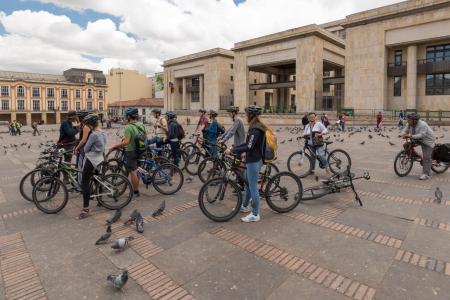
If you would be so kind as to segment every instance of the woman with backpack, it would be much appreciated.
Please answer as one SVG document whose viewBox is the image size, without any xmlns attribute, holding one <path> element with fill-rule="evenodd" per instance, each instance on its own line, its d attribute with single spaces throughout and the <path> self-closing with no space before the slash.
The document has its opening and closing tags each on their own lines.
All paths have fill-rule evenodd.
<svg viewBox="0 0 450 300">
<path fill-rule="evenodd" d="M 218 143 L 217 137 L 221 135 L 223 131 L 220 124 L 218 123 L 217 118 L 218 114 L 215 110 L 210 110 L 209 113 L 210 121 L 209 126 L 205 129 L 206 131 L 206 136 L 207 140 L 212 144 L 209 146 L 211 155 L 213 157 L 217 156 L 217 147 L 214 146 Z"/>
<path fill-rule="evenodd" d="M 166 113 L 167 121 L 168 121 L 167 138 L 165 142 L 169 144 L 170 145 L 173 159 L 173 163 L 177 166 L 179 165 L 180 155 L 180 142 L 184 135 L 184 131 L 178 123 L 176 119 L 176 115 L 177 116 L 175 112 L 170 111 Z"/>
<path fill-rule="evenodd" d="M 225 154 L 232 154 L 239 157 L 244 153 L 246 154 L 246 167 L 245 176 L 247 180 L 247 183 L 245 187 L 245 198 L 241 208 L 240 212 L 246 213 L 250 212 L 247 216 L 240 219 L 244 222 L 256 222 L 260 220 L 259 208 L 260 200 L 258 182 L 259 172 L 263 164 L 264 154 L 264 149 L 265 133 L 268 128 L 259 118 L 263 109 L 255 105 L 250 105 L 245 110 L 249 128 L 248 130 L 246 142 L 240 145 L 236 145 L 231 149 L 226 149 Z M 250 199 L 252 199 L 252 208 L 251 212 L 249 206 Z"/>
</svg>

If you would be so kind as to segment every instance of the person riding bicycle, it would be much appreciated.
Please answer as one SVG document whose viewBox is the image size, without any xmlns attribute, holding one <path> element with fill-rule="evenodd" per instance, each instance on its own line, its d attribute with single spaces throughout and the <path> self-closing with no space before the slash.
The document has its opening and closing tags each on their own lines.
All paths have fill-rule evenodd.
<svg viewBox="0 0 450 300">
<path fill-rule="evenodd" d="M 131 107 L 126 109 L 124 113 L 126 120 L 126 124 L 124 130 L 124 138 L 121 143 L 118 144 L 111 147 L 108 153 L 114 150 L 112 149 L 125 147 L 125 152 L 124 161 L 126 166 L 130 171 L 130 177 L 134 192 L 135 197 L 140 197 L 139 186 L 139 178 L 137 170 L 138 168 L 138 156 L 136 152 L 136 145 L 135 138 L 138 136 L 147 136 L 147 131 L 143 123 L 139 121 L 138 109 L 134 107 Z"/>
<path fill-rule="evenodd" d="M 90 129 L 90 134 L 83 148 L 84 156 L 84 160 L 82 172 L 82 179 L 81 183 L 83 198 L 83 208 L 79 216 L 79 220 L 88 217 L 90 211 L 89 208 L 89 204 L 91 191 L 90 182 L 96 168 L 103 162 L 106 143 L 106 134 L 104 133 L 99 125 L 99 117 L 95 114 L 88 114 L 83 120 L 84 125 Z"/>
<path fill-rule="evenodd" d="M 318 158 L 325 169 L 327 174 L 330 173 L 329 167 L 327 162 L 323 140 L 323 136 L 328 133 L 327 128 L 320 122 L 316 121 L 316 113 L 312 112 L 308 114 L 308 119 L 309 123 L 305 126 L 304 133 L 304 137 L 307 138 L 307 143 L 308 147 Z M 315 165 L 316 161 L 315 157 L 311 157 L 311 174 L 314 174 Z"/>
<path fill-rule="evenodd" d="M 239 108 L 239 107 L 232 106 L 227 109 L 228 113 L 233 122 L 232 126 L 226 130 L 224 134 L 221 135 L 218 139 L 218 143 L 225 143 L 232 137 L 234 137 L 234 145 L 240 145 L 244 143 L 245 136 L 244 123 L 242 119 L 238 116 Z"/>
<path fill-rule="evenodd" d="M 435 139 L 433 131 L 426 122 L 420 120 L 420 115 L 416 113 L 411 113 L 407 115 L 407 125 L 402 132 L 403 137 L 413 139 L 411 140 L 416 141 L 421 145 L 422 151 L 422 163 L 423 171 L 419 178 L 421 180 L 426 180 L 431 178 L 430 174 L 431 168 L 432 157 L 432 153 L 435 143 Z"/>
<path fill-rule="evenodd" d="M 161 147 L 161 146 L 164 142 L 167 136 L 166 134 L 167 130 L 167 121 L 165 117 L 161 116 L 161 109 L 159 108 L 152 108 L 151 112 L 156 120 L 154 127 L 154 130 L 155 134 L 148 142 L 149 145 L 156 144 L 157 147 Z"/>
<path fill-rule="evenodd" d="M 177 166 L 179 165 L 180 155 L 180 150 L 179 152 L 180 147 L 181 137 L 180 126 L 177 121 L 176 118 L 177 116 L 175 112 L 170 111 L 166 113 L 168 124 L 167 139 L 164 141 L 170 145 L 173 159 L 173 163 Z"/>
<path fill-rule="evenodd" d="M 260 199 L 258 183 L 259 173 L 263 163 L 265 139 L 265 131 L 267 130 L 267 126 L 259 119 L 259 115 L 261 115 L 262 109 L 261 107 L 254 105 L 250 105 L 245 110 L 249 127 L 246 142 L 240 145 L 236 145 L 231 149 L 226 149 L 225 154 L 232 154 L 236 156 L 241 156 L 244 152 L 246 155 L 246 165 L 245 178 L 247 179 L 247 183 L 245 187 L 245 198 L 240 211 L 244 213 L 250 212 L 248 215 L 240 219 L 244 222 L 255 222 L 260 221 L 259 207 Z M 250 199 L 252 199 L 252 210 L 250 211 L 249 206 Z"/>
<path fill-rule="evenodd" d="M 198 110 L 199 114 L 199 120 L 197 126 L 195 130 L 195 134 L 203 133 L 203 137 L 206 138 L 206 134 L 205 136 L 204 130 L 208 125 L 209 124 L 209 120 L 207 116 L 206 115 L 206 109 L 202 108 L 201 108 Z"/>
</svg>

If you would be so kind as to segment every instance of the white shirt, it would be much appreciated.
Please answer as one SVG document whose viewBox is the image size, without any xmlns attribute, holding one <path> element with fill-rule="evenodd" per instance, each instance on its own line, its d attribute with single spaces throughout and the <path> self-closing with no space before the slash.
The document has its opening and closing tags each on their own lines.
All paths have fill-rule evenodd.
<svg viewBox="0 0 450 300">
<path fill-rule="evenodd" d="M 312 132 L 318 132 L 322 134 L 324 134 L 328 133 L 328 131 L 326 127 L 320 122 L 316 122 L 313 127 L 311 133 L 311 128 L 310 124 L 307 124 L 305 127 L 304 131 L 304 135 L 308 136 L 308 144 L 313 145 L 312 139 L 311 138 Z"/>
</svg>

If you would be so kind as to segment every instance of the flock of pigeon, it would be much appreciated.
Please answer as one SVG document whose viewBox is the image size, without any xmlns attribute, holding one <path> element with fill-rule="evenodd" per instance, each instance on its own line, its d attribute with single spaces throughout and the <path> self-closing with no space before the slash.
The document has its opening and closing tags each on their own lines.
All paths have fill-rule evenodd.
<svg viewBox="0 0 450 300">
<path fill-rule="evenodd" d="M 105 233 L 101 235 L 99 239 L 95 243 L 95 245 L 110 244 L 110 247 L 116 252 L 121 252 L 126 250 L 129 244 L 134 238 L 133 236 L 123 237 L 110 241 L 112 233 L 111 225 L 119 220 L 122 216 L 121 210 L 115 210 L 110 218 L 106 220 L 106 224 L 107 228 Z M 134 224 L 137 232 L 142 234 L 144 231 L 144 219 L 139 211 L 135 209 L 126 220 L 124 223 L 125 226 L 129 226 Z M 128 271 L 124 269 L 121 273 L 116 275 L 112 274 L 107 276 L 107 281 L 111 282 L 114 287 L 118 289 L 122 289 L 128 281 Z M 165 200 L 163 200 L 157 210 L 155 210 L 152 214 L 153 217 L 157 217 L 161 215 L 164 211 L 166 207 Z"/>
</svg>

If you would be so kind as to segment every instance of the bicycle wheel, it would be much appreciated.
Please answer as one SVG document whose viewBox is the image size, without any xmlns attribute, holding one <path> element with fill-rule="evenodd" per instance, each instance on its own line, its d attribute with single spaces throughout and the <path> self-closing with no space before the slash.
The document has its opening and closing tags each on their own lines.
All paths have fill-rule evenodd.
<svg viewBox="0 0 450 300">
<path fill-rule="evenodd" d="M 329 194 L 329 190 L 327 187 L 323 186 L 312 186 L 314 187 L 309 187 L 304 189 L 301 201 L 304 201 L 316 199 L 324 196 L 328 194 Z"/>
<path fill-rule="evenodd" d="M 202 153 L 200 152 L 195 152 L 191 154 L 190 154 L 186 160 L 185 161 L 185 165 L 184 169 L 191 175 L 194 176 L 198 174 L 198 167 L 201 162 L 205 157 L 206 156 Z"/>
<path fill-rule="evenodd" d="M 215 158 L 209 157 L 210 158 L 206 158 L 199 164 L 198 169 L 198 174 L 199 178 L 203 183 L 213 178 L 215 178 L 223 176 L 223 171 L 226 167 L 225 166 L 222 162 Z"/>
<path fill-rule="evenodd" d="M 258 183 L 260 186 L 260 190 L 263 191 L 265 190 L 265 186 L 269 180 L 270 178 L 279 173 L 279 169 L 278 168 L 275 164 L 271 163 L 266 163 L 268 164 L 264 164 L 261 169 L 260 172 Z M 274 187 L 275 187 L 275 185 L 271 185 Z"/>
<path fill-rule="evenodd" d="M 151 180 L 153 187 L 160 193 L 164 195 L 171 195 L 175 193 L 180 190 L 183 185 L 184 181 L 184 177 L 183 173 L 180 168 L 175 165 L 171 164 L 165 164 L 158 167 L 153 173 Z"/>
<path fill-rule="evenodd" d="M 410 172 L 413 166 L 413 160 L 409 158 L 407 153 L 405 151 L 401 151 L 396 155 L 394 163 L 394 170 L 397 175 L 397 176 L 402 177 L 407 176 Z"/>
<path fill-rule="evenodd" d="M 450 164 L 442 162 L 434 161 L 435 162 L 432 162 L 431 168 L 435 174 L 441 174 L 447 171 L 450 166 Z"/>
<path fill-rule="evenodd" d="M 351 159 L 348 153 L 343 150 L 339 149 L 334 149 L 336 150 L 331 151 L 328 156 L 327 159 L 328 164 L 330 169 L 333 174 L 337 174 L 342 173 L 347 171 L 348 167 L 351 167 Z"/>
<path fill-rule="evenodd" d="M 218 222 L 224 222 L 233 218 L 239 211 L 242 204 L 242 194 L 240 189 L 236 183 L 223 177 L 221 178 L 214 178 L 206 182 L 202 187 L 199 193 L 198 199 L 199 207 L 204 215 L 213 221 Z"/>
<path fill-rule="evenodd" d="M 116 148 L 112 150 L 105 158 L 106 160 L 113 159 L 119 159 L 119 158 L 122 154 L 122 149 Z"/>
<path fill-rule="evenodd" d="M 131 184 L 129 180 L 124 175 L 120 174 L 107 174 L 105 175 L 94 175 L 94 177 L 97 182 L 94 187 L 96 187 L 95 192 L 91 197 L 95 199 L 103 206 L 108 209 L 113 210 L 121 209 L 128 205 L 132 199 L 133 195 L 133 189 Z"/>
<path fill-rule="evenodd" d="M 272 177 L 268 182 L 266 186 L 265 194 L 265 198 L 270 208 L 275 211 L 279 213 L 284 213 L 288 212 L 292 210 L 299 204 L 302 199 L 302 195 L 303 191 L 301 180 L 294 174 L 290 172 L 281 172 Z"/>
<path fill-rule="evenodd" d="M 121 160 L 113 158 L 106 161 L 106 162 L 102 169 L 102 174 L 121 174 L 125 176 L 128 176 L 128 171 L 124 164 Z"/>
<path fill-rule="evenodd" d="M 55 172 L 50 169 L 46 168 L 38 168 L 27 173 L 21 180 L 19 186 L 20 193 L 24 199 L 28 201 L 33 202 L 32 194 L 33 188 L 38 180 L 44 177 L 52 176 Z M 41 188 L 43 189 L 48 188 L 43 186 Z"/>
<path fill-rule="evenodd" d="M 311 163 L 311 158 L 309 154 L 304 152 L 305 151 L 299 151 L 292 153 L 289 157 L 287 163 L 287 167 L 290 172 L 296 175 L 301 178 L 303 178 L 307 176 L 311 173 L 312 168 Z"/>
<path fill-rule="evenodd" d="M 45 213 L 50 214 L 55 214 L 62 210 L 66 205 L 68 201 L 68 192 L 66 187 L 62 181 L 58 178 L 54 177 L 44 177 L 37 181 L 33 189 L 32 196 L 35 204 L 37 208 Z"/>
</svg>

